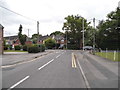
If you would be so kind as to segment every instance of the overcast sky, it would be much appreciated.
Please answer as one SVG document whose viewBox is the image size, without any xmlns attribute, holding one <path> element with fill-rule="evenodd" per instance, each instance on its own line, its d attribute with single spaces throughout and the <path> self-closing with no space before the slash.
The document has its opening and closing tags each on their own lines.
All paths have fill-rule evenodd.
<svg viewBox="0 0 120 90">
<path fill-rule="evenodd" d="M 5 27 L 4 30 L 4 36 L 15 35 L 17 35 L 19 26 L 21 23 L 23 27 L 23 34 L 28 34 L 28 28 L 30 31 L 30 36 L 35 33 L 37 33 L 37 26 L 36 21 L 39 21 L 40 23 L 39 29 L 40 34 L 45 35 L 52 33 L 50 32 L 59 31 L 57 30 L 62 31 L 63 22 L 65 22 L 64 18 L 68 16 L 69 15 L 76 15 L 78 14 L 84 17 L 89 20 L 90 19 L 95 18 L 99 20 L 106 19 L 106 15 L 112 11 L 114 11 L 118 5 L 119 0 L 0 0 L 0 5 L 5 7 L 9 9 L 25 16 L 29 18 L 26 18 L 13 13 L 5 9 L 1 8 L 0 9 L 0 23 Z"/>
</svg>

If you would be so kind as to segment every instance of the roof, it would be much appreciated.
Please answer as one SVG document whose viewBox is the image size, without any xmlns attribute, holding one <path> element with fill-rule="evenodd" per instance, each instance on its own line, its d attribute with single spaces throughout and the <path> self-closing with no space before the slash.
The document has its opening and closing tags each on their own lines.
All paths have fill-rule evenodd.
<svg viewBox="0 0 120 90">
<path fill-rule="evenodd" d="M 47 35 L 45 36 L 41 36 L 40 35 L 39 40 L 44 40 L 48 38 L 49 38 L 51 37 Z"/>
<path fill-rule="evenodd" d="M 18 39 L 18 35 L 14 35 L 16 36 L 8 36 L 3 38 L 7 40 L 9 39 L 10 40 Z"/>
<path fill-rule="evenodd" d="M 56 40 L 60 40 L 64 39 L 64 36 L 62 35 L 58 35 L 54 36 L 55 41 Z"/>
</svg>

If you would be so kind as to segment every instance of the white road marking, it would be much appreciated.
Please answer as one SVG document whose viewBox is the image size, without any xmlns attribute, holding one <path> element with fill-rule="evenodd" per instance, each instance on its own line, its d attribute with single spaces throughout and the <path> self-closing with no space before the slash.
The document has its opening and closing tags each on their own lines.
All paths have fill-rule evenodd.
<svg viewBox="0 0 120 90">
<path fill-rule="evenodd" d="M 30 77 L 31 76 L 27 76 L 12 86 L 8 89 L 6 90 L 11 90 L 12 89 L 24 81 Z"/>
<path fill-rule="evenodd" d="M 90 88 L 90 86 L 87 79 L 81 66 L 78 60 L 77 61 L 77 62 L 81 72 L 85 82 L 87 88 Z"/>
<path fill-rule="evenodd" d="M 58 55 L 58 56 L 55 57 L 57 58 L 61 56 L 62 55 Z"/>
<path fill-rule="evenodd" d="M 50 63 L 54 61 L 54 59 L 51 60 L 39 68 L 37 69 L 40 70 L 46 66 Z"/>
</svg>

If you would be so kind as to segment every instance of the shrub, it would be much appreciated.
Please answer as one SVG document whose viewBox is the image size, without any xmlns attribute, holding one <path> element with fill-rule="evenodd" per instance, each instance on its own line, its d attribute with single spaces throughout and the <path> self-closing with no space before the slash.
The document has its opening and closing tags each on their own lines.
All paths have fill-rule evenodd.
<svg viewBox="0 0 120 90">
<path fill-rule="evenodd" d="M 10 45 L 8 46 L 11 51 L 12 49 L 12 45 Z"/>
<path fill-rule="evenodd" d="M 31 53 L 36 53 L 40 52 L 39 49 L 39 47 L 37 46 L 31 46 L 28 48 L 28 52 Z"/>
<path fill-rule="evenodd" d="M 45 43 L 46 48 L 51 49 L 55 48 L 55 44 L 56 44 L 55 40 L 51 38 L 49 38 L 44 41 Z"/>
<path fill-rule="evenodd" d="M 18 46 L 15 46 L 15 50 L 21 50 L 21 46 L 20 45 L 16 45 Z"/>
<path fill-rule="evenodd" d="M 8 45 L 5 45 L 4 48 L 4 50 L 8 50 Z"/>
<path fill-rule="evenodd" d="M 45 45 L 41 44 L 40 47 L 40 51 L 43 52 L 45 51 Z"/>
<path fill-rule="evenodd" d="M 27 51 L 28 47 L 29 46 L 25 45 L 23 47 L 23 51 Z"/>
</svg>

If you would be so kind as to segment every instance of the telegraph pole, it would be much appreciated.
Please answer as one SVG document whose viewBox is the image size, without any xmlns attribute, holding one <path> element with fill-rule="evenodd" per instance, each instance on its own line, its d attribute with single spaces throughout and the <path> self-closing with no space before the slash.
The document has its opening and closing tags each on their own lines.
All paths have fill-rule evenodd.
<svg viewBox="0 0 120 90">
<path fill-rule="evenodd" d="M 29 28 L 28 31 L 28 37 L 27 41 L 29 41 Z"/>
<path fill-rule="evenodd" d="M 93 35 L 93 49 L 95 49 L 95 18 L 93 18 L 93 24 L 94 28 Z"/>
<path fill-rule="evenodd" d="M 37 40 L 39 43 L 39 21 L 37 21 L 37 32 L 38 36 Z"/>
<path fill-rule="evenodd" d="M 67 48 L 67 29 L 66 31 L 66 50 Z"/>
<path fill-rule="evenodd" d="M 29 28 L 28 30 L 28 38 L 29 36 Z"/>
<path fill-rule="evenodd" d="M 83 31 L 83 51 L 84 51 L 84 17 L 82 21 L 83 21 L 82 23 Z"/>
</svg>

